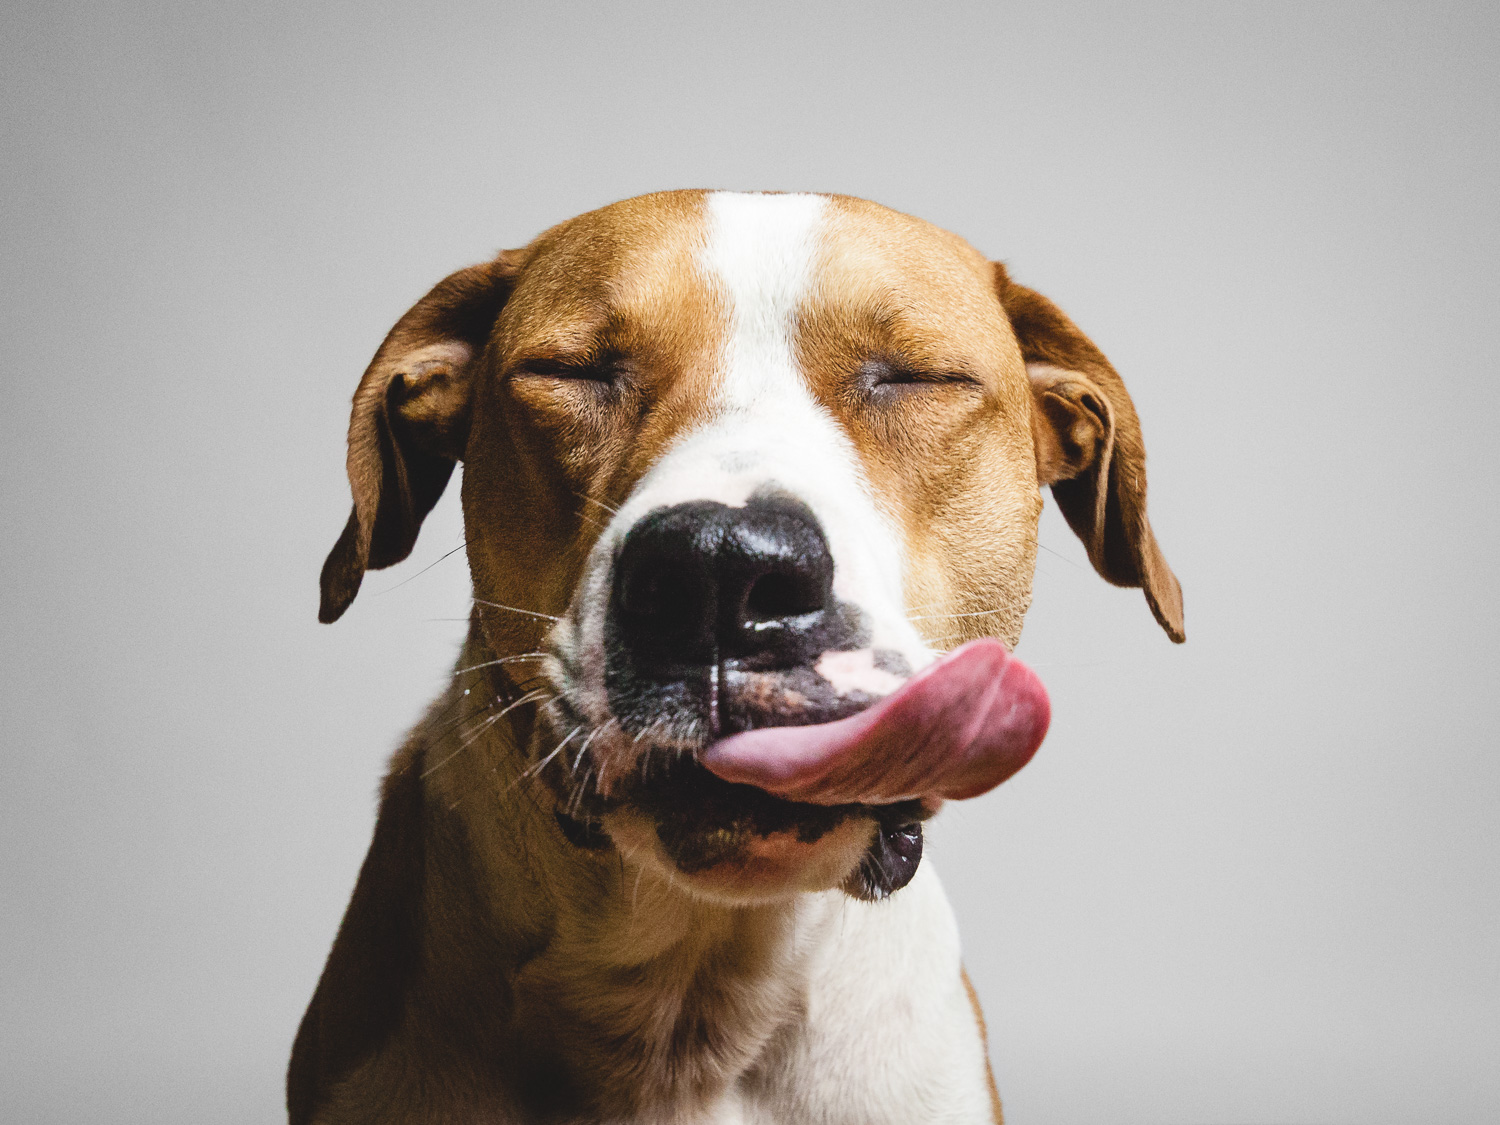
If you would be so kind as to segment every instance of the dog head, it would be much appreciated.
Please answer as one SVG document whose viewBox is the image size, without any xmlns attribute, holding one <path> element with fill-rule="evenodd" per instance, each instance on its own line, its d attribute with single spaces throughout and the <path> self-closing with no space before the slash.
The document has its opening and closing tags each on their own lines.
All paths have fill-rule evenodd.
<svg viewBox="0 0 1500 1125">
<path fill-rule="evenodd" d="M 554 699 L 540 711 L 529 749 L 558 799 L 560 828 L 583 846 L 601 840 L 709 895 L 741 899 L 837 885 L 874 897 L 909 880 L 920 854 L 920 821 L 944 797 L 980 793 L 1025 763 L 1046 725 L 1045 698 L 999 644 L 980 642 L 930 670 L 943 651 L 983 637 L 1014 645 L 1030 600 L 1041 486 L 1048 485 L 1100 574 L 1117 585 L 1140 586 L 1163 629 L 1182 641 L 1182 599 L 1146 520 L 1144 451 L 1134 407 L 1110 363 L 1058 309 L 952 234 L 865 201 L 820 195 L 677 192 L 630 199 L 557 226 L 528 246 L 448 277 L 399 321 L 356 391 L 348 454 L 355 508 L 323 571 L 321 619 L 334 621 L 354 598 L 364 572 L 404 559 L 458 460 L 478 626 L 497 659 L 541 650 Z M 1009 722 L 1008 742 L 981 762 L 941 730 Z"/>
</svg>

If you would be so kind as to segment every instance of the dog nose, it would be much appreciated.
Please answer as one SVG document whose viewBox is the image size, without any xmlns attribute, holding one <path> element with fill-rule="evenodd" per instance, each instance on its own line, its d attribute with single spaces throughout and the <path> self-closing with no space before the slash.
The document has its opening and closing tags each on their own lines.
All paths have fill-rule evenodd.
<svg viewBox="0 0 1500 1125">
<path fill-rule="evenodd" d="M 758 497 L 737 508 L 710 501 L 694 501 L 656 510 L 641 518 L 624 539 L 615 566 L 612 595 L 617 637 L 635 660 L 672 666 L 709 664 L 735 658 L 760 669 L 788 666 L 809 659 L 809 647 L 832 608 L 833 561 L 824 534 L 810 509 L 792 498 Z"/>
</svg>

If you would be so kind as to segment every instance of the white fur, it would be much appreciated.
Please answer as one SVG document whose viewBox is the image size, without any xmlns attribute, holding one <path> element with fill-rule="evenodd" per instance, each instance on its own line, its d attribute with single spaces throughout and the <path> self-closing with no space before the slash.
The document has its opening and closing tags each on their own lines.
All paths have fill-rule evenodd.
<svg viewBox="0 0 1500 1125">
<path fill-rule="evenodd" d="M 757 1091 L 760 1114 L 749 1120 L 847 1125 L 909 1122 L 967 1124 L 991 1120 L 984 1051 L 962 980 L 957 924 L 931 861 L 922 864 L 912 882 L 886 902 L 863 903 L 840 896 L 836 920 L 808 963 L 807 1015 L 797 1032 L 763 1068 L 783 1077 Z"/>
<path fill-rule="evenodd" d="M 820 521 L 835 562 L 835 595 L 860 607 L 871 626 L 873 646 L 901 652 L 916 670 L 935 658 L 904 615 L 900 534 L 878 510 L 854 446 L 838 422 L 817 403 L 797 362 L 794 335 L 798 309 L 818 285 L 819 238 L 829 201 L 821 196 L 713 194 L 707 198 L 707 231 L 699 262 L 703 283 L 719 290 L 728 309 L 713 401 L 704 421 L 668 448 L 611 520 L 594 549 L 567 615 L 553 632 L 552 643 L 563 656 L 549 671 L 592 727 L 607 725 L 603 636 L 613 560 L 619 543 L 642 516 L 660 507 L 704 498 L 739 507 L 761 488 L 775 488 L 801 499 Z M 991 1120 L 983 1047 L 962 980 L 956 924 L 929 860 L 910 884 L 884 903 L 859 903 L 836 890 L 800 896 L 768 909 L 785 913 L 785 926 L 768 928 L 766 963 L 775 966 L 782 985 L 795 981 L 802 1000 L 781 1014 L 782 1030 L 753 1066 L 698 1116 L 672 1119 L 707 1125 L 981 1122 Z M 874 667 L 867 654 L 846 654 L 827 668 L 846 689 L 889 691 L 894 678 Z M 648 869 L 648 880 L 671 884 L 671 874 L 633 856 Z M 577 669 L 577 680 L 567 683 L 561 668 Z M 705 917 L 721 907 L 698 904 Z M 769 980 L 745 985 L 770 991 Z"/>
<path fill-rule="evenodd" d="M 579 682 L 564 686 L 580 712 L 595 726 L 609 721 L 603 689 L 603 630 L 612 562 L 618 544 L 641 517 L 657 508 L 703 498 L 741 507 L 758 489 L 773 488 L 801 499 L 820 521 L 835 563 L 834 595 L 861 608 L 870 626 L 872 647 L 900 652 L 915 671 L 936 659 L 904 613 L 903 556 L 898 532 L 876 506 L 852 441 L 832 415 L 816 402 L 795 357 L 795 314 L 818 283 L 819 240 L 828 199 L 808 194 L 767 195 L 720 192 L 707 196 L 707 231 L 698 263 L 705 283 L 721 291 L 729 314 L 717 367 L 715 397 L 703 423 L 679 437 L 639 483 L 596 544 L 565 623 L 554 633 L 554 642 L 580 672 Z M 672 744 L 675 732 L 664 731 L 661 743 Z"/>
<path fill-rule="evenodd" d="M 693 1121 L 695 1125 L 965 1125 L 992 1121 L 985 1054 L 962 978 L 957 924 L 932 864 L 924 863 L 911 883 L 890 900 L 879 903 L 857 902 L 837 891 L 806 897 L 796 908 L 800 950 L 791 957 L 803 980 L 805 1012 L 745 1077 Z"/>
</svg>

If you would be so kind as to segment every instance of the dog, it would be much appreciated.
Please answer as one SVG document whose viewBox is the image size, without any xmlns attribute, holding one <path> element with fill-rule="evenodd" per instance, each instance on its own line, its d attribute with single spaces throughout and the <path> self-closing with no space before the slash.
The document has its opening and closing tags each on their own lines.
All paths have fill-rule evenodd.
<svg viewBox="0 0 1500 1125">
<path fill-rule="evenodd" d="M 954 917 L 922 848 L 922 824 L 945 801 L 984 793 L 1025 765 L 1045 734 L 1049 704 L 1036 676 L 1010 654 L 1030 602 L 1042 486 L 1047 486 L 1106 581 L 1139 588 L 1171 639 L 1184 640 L 1181 592 L 1147 521 L 1145 460 L 1138 417 L 1114 367 L 1056 306 L 949 232 L 869 202 L 832 195 L 685 191 L 653 194 L 603 207 L 438 283 L 391 330 L 355 391 L 347 448 L 353 512 L 322 570 L 320 620 L 334 622 L 354 600 L 365 571 L 402 561 L 458 462 L 474 608 L 453 682 L 392 759 L 368 856 L 294 1046 L 287 1082 L 290 1123 L 423 1122 L 1001 1122 L 980 1010 L 962 967 Z"/>
</svg>

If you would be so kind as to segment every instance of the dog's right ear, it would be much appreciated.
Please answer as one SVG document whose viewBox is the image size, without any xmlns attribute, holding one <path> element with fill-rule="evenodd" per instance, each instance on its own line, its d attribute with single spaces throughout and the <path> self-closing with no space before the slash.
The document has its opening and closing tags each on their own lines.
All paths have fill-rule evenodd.
<svg viewBox="0 0 1500 1125">
<path fill-rule="evenodd" d="M 480 359 L 498 315 L 514 285 L 523 258 L 520 251 L 506 251 L 491 262 L 461 270 L 444 279 L 398 321 L 377 352 L 355 392 L 348 438 L 347 470 L 353 497 L 352 515 L 322 568 L 319 620 L 328 624 L 338 619 L 355 598 L 366 570 L 387 567 L 408 557 L 422 521 L 439 498 L 467 442 L 473 370 Z"/>
</svg>

